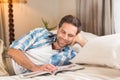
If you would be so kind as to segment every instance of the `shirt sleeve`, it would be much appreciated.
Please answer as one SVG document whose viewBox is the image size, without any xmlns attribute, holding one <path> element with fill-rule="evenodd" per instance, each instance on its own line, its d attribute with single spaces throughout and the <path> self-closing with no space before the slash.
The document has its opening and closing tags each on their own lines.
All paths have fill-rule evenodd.
<svg viewBox="0 0 120 80">
<path fill-rule="evenodd" d="M 36 36 L 37 34 L 42 32 L 43 30 L 44 32 L 44 28 L 37 28 L 29 32 L 23 36 L 19 39 L 14 41 L 10 46 L 10 48 L 13 48 L 18 49 L 24 51 L 26 51 L 31 45 L 32 47 L 32 44 L 36 41 L 37 37 Z"/>
</svg>

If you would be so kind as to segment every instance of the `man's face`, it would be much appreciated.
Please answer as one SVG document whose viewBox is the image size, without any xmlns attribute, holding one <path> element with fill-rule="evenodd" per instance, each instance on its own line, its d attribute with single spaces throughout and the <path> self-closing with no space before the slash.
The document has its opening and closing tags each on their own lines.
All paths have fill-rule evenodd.
<svg viewBox="0 0 120 80">
<path fill-rule="evenodd" d="M 57 43 L 59 47 L 63 47 L 67 45 L 71 44 L 71 43 L 76 35 L 77 33 L 77 27 L 74 26 L 74 25 L 67 23 L 63 23 L 61 27 L 58 29 L 57 34 Z"/>
</svg>

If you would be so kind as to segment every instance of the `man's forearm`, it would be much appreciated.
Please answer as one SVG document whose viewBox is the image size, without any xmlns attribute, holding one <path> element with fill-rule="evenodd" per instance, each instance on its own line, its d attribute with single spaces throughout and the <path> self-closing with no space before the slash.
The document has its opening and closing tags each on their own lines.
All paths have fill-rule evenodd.
<svg viewBox="0 0 120 80">
<path fill-rule="evenodd" d="M 34 71 L 34 68 L 37 66 L 35 64 L 31 62 L 25 54 L 20 50 L 15 49 L 11 48 L 8 50 L 8 54 L 13 60 L 17 61 L 15 62 L 17 63 L 25 68 L 31 70 L 29 71 Z"/>
<path fill-rule="evenodd" d="M 78 42 L 82 47 L 86 44 L 88 40 L 84 38 L 83 40 L 79 40 Z"/>
<path fill-rule="evenodd" d="M 71 44 L 72 47 L 75 43 L 77 43 L 81 46 L 83 47 L 87 42 L 88 40 L 83 36 L 79 33 L 74 39 L 72 43 Z"/>
<path fill-rule="evenodd" d="M 29 59 L 22 51 L 15 49 L 11 49 L 13 48 L 9 49 L 8 54 L 9 56 L 10 54 L 11 59 L 12 57 L 14 61 L 15 60 L 18 64 L 31 71 L 41 71 L 39 70 L 46 71 L 53 71 L 57 69 L 54 65 L 50 64 L 40 65 L 42 66 L 36 65 L 31 61 Z"/>
</svg>

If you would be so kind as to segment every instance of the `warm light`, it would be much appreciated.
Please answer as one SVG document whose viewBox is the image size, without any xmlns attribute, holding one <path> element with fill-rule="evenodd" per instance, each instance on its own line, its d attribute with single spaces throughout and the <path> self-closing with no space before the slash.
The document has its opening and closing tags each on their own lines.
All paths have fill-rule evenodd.
<svg viewBox="0 0 120 80">
<path fill-rule="evenodd" d="M 14 12 L 13 7 L 13 3 L 27 3 L 27 0 L 0 0 L 0 2 L 1 4 L 4 3 L 8 3 L 8 20 L 9 34 L 9 41 L 10 45 L 15 39 L 14 28 L 14 17 L 13 10 Z M 1 6 L 1 5 L 0 5 L 0 6 Z"/>
<path fill-rule="evenodd" d="M 13 3 L 27 3 L 27 0 L 12 0 Z M 0 3 L 6 3 L 10 0 L 0 0 Z"/>
</svg>

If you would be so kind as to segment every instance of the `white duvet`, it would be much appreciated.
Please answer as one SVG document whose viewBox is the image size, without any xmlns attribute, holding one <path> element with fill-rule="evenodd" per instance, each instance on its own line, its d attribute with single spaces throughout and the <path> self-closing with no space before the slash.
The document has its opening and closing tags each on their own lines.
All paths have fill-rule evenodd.
<svg viewBox="0 0 120 80">
<path fill-rule="evenodd" d="M 89 66 L 85 66 L 85 69 L 72 72 L 70 71 L 62 73 L 58 73 L 56 76 L 52 75 L 42 76 L 38 76 L 36 77 L 23 79 L 19 77 L 19 75 L 12 76 L 0 77 L 0 80 L 120 80 L 119 76 L 120 78 L 120 70 L 118 70 L 102 67 Z"/>
</svg>

